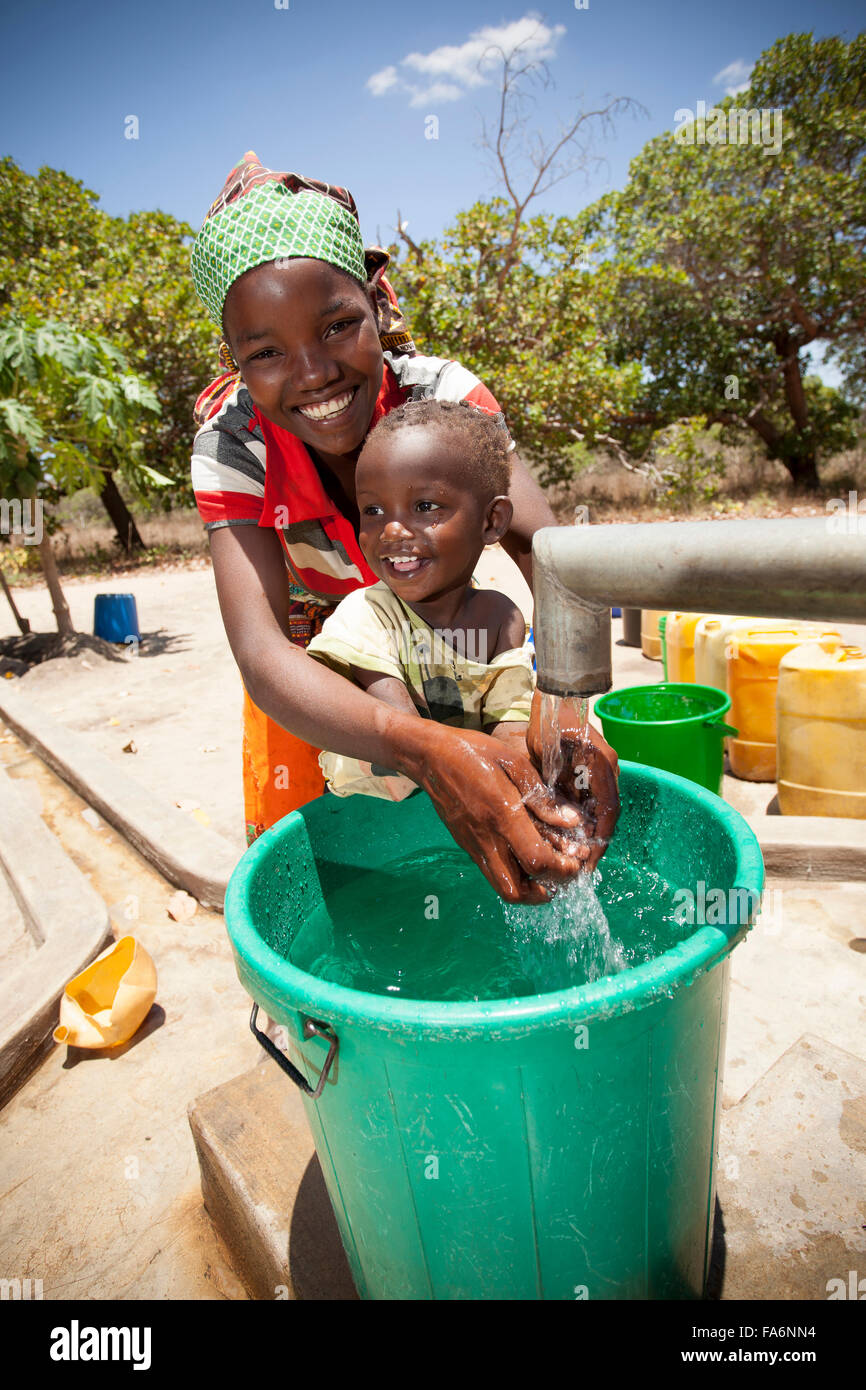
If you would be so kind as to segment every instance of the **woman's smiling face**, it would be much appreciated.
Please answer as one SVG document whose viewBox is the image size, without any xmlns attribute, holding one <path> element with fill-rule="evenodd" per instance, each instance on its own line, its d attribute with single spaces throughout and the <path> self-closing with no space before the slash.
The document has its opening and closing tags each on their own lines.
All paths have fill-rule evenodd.
<svg viewBox="0 0 866 1390">
<path fill-rule="evenodd" d="M 384 361 L 370 294 L 361 284 L 326 262 L 306 257 L 263 264 L 243 274 L 232 286 L 225 300 L 224 326 L 227 339 L 254 402 L 267 418 L 325 457 L 345 457 L 357 451 L 366 435 L 381 385 Z"/>
</svg>

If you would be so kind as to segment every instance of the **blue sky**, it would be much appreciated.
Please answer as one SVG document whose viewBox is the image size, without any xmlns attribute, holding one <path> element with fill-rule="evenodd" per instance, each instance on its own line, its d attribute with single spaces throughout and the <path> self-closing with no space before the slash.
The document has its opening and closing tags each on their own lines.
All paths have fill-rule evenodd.
<svg viewBox="0 0 866 1390">
<path fill-rule="evenodd" d="M 65 169 L 99 194 L 103 208 L 115 215 L 157 206 L 197 226 L 233 163 L 251 147 L 267 165 L 341 182 L 355 193 L 367 241 L 392 238 L 398 207 L 415 240 L 440 234 L 458 210 L 497 190 L 478 144 L 482 118 L 495 116 L 496 85 L 476 69 L 477 55 L 497 33 L 515 33 L 520 20 L 537 30 L 555 87 L 540 94 L 534 122 L 550 135 L 580 100 L 589 108 L 616 96 L 630 96 L 648 108 L 646 117 L 620 116 L 613 139 L 595 143 L 609 163 L 588 180 L 578 174 L 549 195 L 545 206 L 568 214 L 626 181 L 629 161 L 652 135 L 673 127 L 675 110 L 721 99 L 775 39 L 796 30 L 853 37 L 863 26 L 860 0 L 723 0 L 715 5 L 675 0 L 591 0 L 585 10 L 566 0 L 535 6 L 514 0 L 440 0 L 434 5 L 318 0 L 111 0 L 27 0 L 0 16 L 0 149 L 32 173 L 44 164 Z"/>
</svg>

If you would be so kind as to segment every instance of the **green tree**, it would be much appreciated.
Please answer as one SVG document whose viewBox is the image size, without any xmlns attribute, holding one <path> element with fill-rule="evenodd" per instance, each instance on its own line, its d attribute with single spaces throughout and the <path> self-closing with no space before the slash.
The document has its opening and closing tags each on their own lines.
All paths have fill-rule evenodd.
<svg viewBox="0 0 866 1390">
<path fill-rule="evenodd" d="M 159 419 L 139 422 L 138 448 L 131 454 L 123 441 L 105 436 L 93 483 L 125 545 L 133 523 L 114 481 L 115 473 L 130 485 L 134 495 L 166 507 L 193 500 L 189 478 L 189 451 L 194 426 L 192 411 L 196 396 L 215 370 L 217 344 L 214 330 L 196 298 L 189 273 L 189 244 L 192 228 L 163 212 L 133 213 L 126 219 L 111 217 L 97 206 L 97 195 L 63 172 L 44 167 L 32 177 L 7 158 L 0 163 L 0 318 L 9 313 L 55 317 L 111 340 L 123 353 L 131 369 L 150 383 L 162 407 Z M 145 465 L 170 481 L 171 487 L 160 486 Z M 133 545 L 142 543 L 133 529 Z"/>
<path fill-rule="evenodd" d="M 120 445 L 145 473 L 150 467 L 140 461 L 142 412 L 158 414 L 160 405 L 148 382 L 130 370 L 123 354 L 109 341 L 95 333 L 81 331 L 60 321 L 8 315 L 0 325 L 0 494 L 3 500 L 5 529 L 20 523 L 22 503 L 28 506 L 28 530 L 38 533 L 41 560 L 60 634 L 73 632 L 70 614 L 61 590 L 50 536 L 52 528 L 45 504 L 65 492 L 97 484 L 101 478 L 101 460 L 108 440 Z"/>
<path fill-rule="evenodd" d="M 500 402 L 519 447 L 544 466 L 547 479 L 568 471 L 568 450 L 576 441 L 603 442 L 612 413 L 627 411 L 641 386 L 638 366 L 609 360 L 593 304 L 590 252 L 580 220 L 544 215 L 522 220 L 515 236 L 514 211 L 502 198 L 463 211 L 440 243 L 424 242 L 395 271 L 394 280 L 421 351 L 448 356 L 459 346 L 459 359 L 485 382 Z"/>
<path fill-rule="evenodd" d="M 639 452 L 652 431 L 673 420 L 700 415 L 738 431 L 755 431 L 770 457 L 781 460 L 798 486 L 818 485 L 817 462 L 853 442 L 854 405 L 806 375 L 805 349 L 814 342 L 829 345 L 857 385 L 866 315 L 866 34 L 851 41 L 801 34 L 781 39 L 758 60 L 747 91 L 692 120 L 677 112 L 678 129 L 653 139 L 632 164 L 627 188 L 597 203 L 588 220 L 594 234 L 606 227 L 610 256 L 596 284 L 599 317 L 614 363 L 640 362 L 645 386 L 633 410 L 618 421 L 614 431 L 624 448 Z"/>
</svg>

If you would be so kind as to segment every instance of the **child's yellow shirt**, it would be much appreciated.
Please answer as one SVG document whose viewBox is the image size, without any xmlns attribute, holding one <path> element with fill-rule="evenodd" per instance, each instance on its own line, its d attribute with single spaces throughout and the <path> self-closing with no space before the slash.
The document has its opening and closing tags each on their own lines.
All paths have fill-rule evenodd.
<svg viewBox="0 0 866 1390">
<path fill-rule="evenodd" d="M 488 662 L 487 652 L 481 649 L 487 633 L 471 630 L 466 633 L 431 628 L 381 581 L 344 597 L 307 649 L 309 655 L 349 678 L 349 666 L 401 679 L 422 716 L 457 727 L 479 730 L 503 720 L 529 722 L 534 684 L 530 644 L 501 653 Z M 417 789 L 416 784 L 402 775 L 350 757 L 323 751 L 318 760 L 331 790 L 339 795 L 366 794 L 393 800 L 403 799 Z"/>
</svg>

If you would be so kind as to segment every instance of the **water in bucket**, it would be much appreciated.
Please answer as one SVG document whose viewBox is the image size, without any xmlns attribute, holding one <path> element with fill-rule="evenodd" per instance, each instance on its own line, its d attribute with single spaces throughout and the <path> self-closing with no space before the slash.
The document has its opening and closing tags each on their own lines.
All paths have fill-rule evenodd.
<svg viewBox="0 0 866 1390">
<path fill-rule="evenodd" d="M 607 855 L 593 875 L 583 873 L 559 892 L 550 907 L 511 905 L 502 900 L 458 847 L 398 857 L 357 877 L 329 895 L 296 934 L 289 948 L 289 963 L 323 980 L 372 993 L 427 1000 L 472 1000 L 519 997 L 574 987 L 655 958 L 690 933 L 677 919 L 674 889 L 652 871 Z"/>
<path fill-rule="evenodd" d="M 593 874 L 582 871 L 568 883 L 558 885 L 552 904 L 540 907 L 509 904 L 499 897 L 463 852 L 456 847 L 400 856 L 358 875 L 327 896 L 291 942 L 289 962 L 322 980 L 373 993 L 427 1000 L 474 1000 L 519 997 L 574 987 L 643 963 L 679 942 L 687 932 L 676 918 L 675 890 L 652 870 L 607 853 Z M 552 787 L 560 769 L 559 700 L 545 695 L 542 710 L 543 777 Z"/>
</svg>

